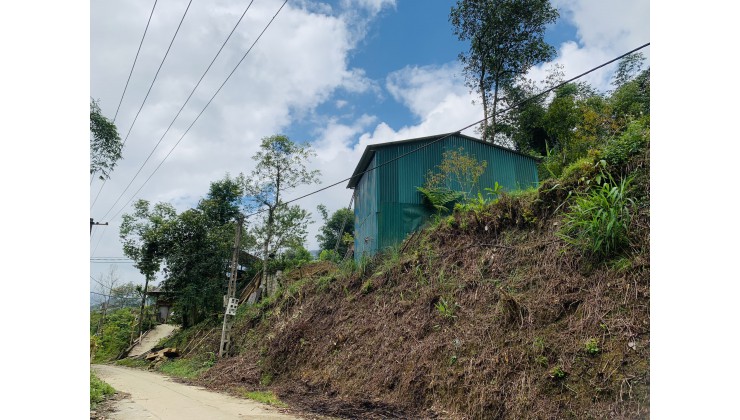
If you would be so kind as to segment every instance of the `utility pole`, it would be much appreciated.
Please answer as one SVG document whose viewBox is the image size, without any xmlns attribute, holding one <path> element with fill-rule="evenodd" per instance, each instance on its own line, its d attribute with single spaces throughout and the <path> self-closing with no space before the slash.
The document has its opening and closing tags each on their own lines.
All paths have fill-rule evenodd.
<svg viewBox="0 0 740 420">
<path fill-rule="evenodd" d="M 92 232 L 92 229 L 93 225 L 97 225 L 106 226 L 108 225 L 108 222 L 102 223 L 98 222 L 94 222 L 94 220 L 91 216 L 90 221 L 90 236 Z"/>
<path fill-rule="evenodd" d="M 240 245 L 241 235 L 244 217 L 241 214 L 238 219 L 238 224 L 237 228 L 231 265 L 231 271 L 228 285 L 227 294 L 224 298 L 225 311 L 219 353 L 219 357 L 225 357 L 228 353 L 230 345 L 231 335 L 231 331 L 233 324 L 233 320 L 237 310 L 239 300 L 235 298 L 236 290 L 236 284 L 238 269 L 238 260 Z"/>
</svg>

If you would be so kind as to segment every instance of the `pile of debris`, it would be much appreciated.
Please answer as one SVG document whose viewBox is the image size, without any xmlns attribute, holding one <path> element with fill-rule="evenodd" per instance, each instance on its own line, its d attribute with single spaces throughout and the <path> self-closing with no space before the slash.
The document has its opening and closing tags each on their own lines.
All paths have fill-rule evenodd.
<svg viewBox="0 0 740 420">
<path fill-rule="evenodd" d="M 154 370 L 158 368 L 164 362 L 176 357 L 180 355 L 177 349 L 172 347 L 168 347 L 157 351 L 152 351 L 147 354 L 144 358 L 152 363 L 149 367 L 149 370 Z"/>
</svg>

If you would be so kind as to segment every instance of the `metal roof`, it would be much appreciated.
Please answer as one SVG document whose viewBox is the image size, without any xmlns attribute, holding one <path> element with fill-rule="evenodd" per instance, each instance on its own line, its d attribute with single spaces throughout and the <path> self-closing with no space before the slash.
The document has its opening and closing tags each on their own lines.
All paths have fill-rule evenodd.
<svg viewBox="0 0 740 420">
<path fill-rule="evenodd" d="M 346 188 L 351 189 L 355 188 L 365 172 L 374 155 L 376 150 L 386 147 L 418 142 L 439 140 L 443 138 L 454 136 L 482 144 L 491 147 L 500 149 L 536 160 L 540 160 L 532 156 L 504 147 L 475 138 L 470 136 L 464 135 L 459 132 L 452 132 L 450 133 L 442 134 L 416 138 L 368 145 L 360 159 Z"/>
</svg>

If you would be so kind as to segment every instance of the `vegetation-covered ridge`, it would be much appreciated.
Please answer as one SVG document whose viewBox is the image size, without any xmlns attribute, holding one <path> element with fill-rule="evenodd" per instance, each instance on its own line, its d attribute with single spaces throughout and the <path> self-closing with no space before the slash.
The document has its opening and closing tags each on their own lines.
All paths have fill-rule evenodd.
<svg viewBox="0 0 740 420">
<path fill-rule="evenodd" d="M 272 390 L 281 400 L 301 408 L 344 417 L 543 418 L 646 418 L 649 414 L 649 272 L 649 127 L 638 121 L 599 150 L 565 168 L 561 176 L 545 181 L 539 189 L 468 202 L 382 255 L 355 265 L 351 260 L 339 265 L 325 261 L 290 272 L 279 290 L 260 304 L 240 306 L 234 331 L 233 357 L 220 360 L 198 377 L 202 385 L 243 394 L 247 390 Z M 177 342 L 188 358 L 205 361 L 218 349 L 220 325 L 212 324 L 183 331 L 167 345 Z"/>
</svg>

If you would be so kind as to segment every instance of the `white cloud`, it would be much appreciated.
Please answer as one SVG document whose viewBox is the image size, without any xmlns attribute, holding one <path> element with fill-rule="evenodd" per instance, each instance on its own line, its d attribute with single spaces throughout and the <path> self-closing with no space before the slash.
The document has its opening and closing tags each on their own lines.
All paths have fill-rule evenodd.
<svg viewBox="0 0 740 420">
<path fill-rule="evenodd" d="M 650 2 L 646 0 L 608 0 L 602 1 L 580 0 L 554 0 L 552 4 L 561 11 L 561 19 L 565 19 L 577 28 L 578 43 L 568 42 L 558 46 L 558 56 L 554 61 L 564 66 L 566 78 L 574 76 L 650 41 Z M 586 76 L 583 80 L 600 90 L 608 90 L 612 73 L 616 68 L 616 62 L 609 67 Z M 536 80 L 545 74 L 546 64 L 533 69 L 532 74 Z M 641 51 L 646 57 L 649 66 L 650 50 L 649 46 Z"/>
<path fill-rule="evenodd" d="M 261 138 L 287 130 L 292 122 L 309 120 L 314 128 L 313 146 L 318 154 L 309 167 L 322 170 L 322 187 L 350 176 L 367 144 L 398 140 L 456 131 L 482 118 L 482 111 L 465 85 L 457 62 L 434 66 L 410 65 L 390 73 L 382 84 L 368 78 L 363 69 L 349 66 L 349 56 L 366 35 L 369 23 L 379 14 L 396 7 L 395 0 L 344 0 L 337 7 L 305 0 L 297 3 L 289 2 L 212 103 L 139 195 L 153 202 L 167 201 L 184 211 L 206 193 L 210 182 L 229 174 L 249 173 Z M 154 146 L 242 12 L 246 4 L 225 0 L 194 3 L 124 150 L 124 157 L 91 213 L 99 221 Z M 649 40 L 649 5 L 648 1 L 605 2 L 562 0 L 554 2 L 578 28 L 579 41 L 560 44 L 556 62 L 564 64 L 567 77 L 576 74 Z M 104 113 L 113 116 L 150 10 L 149 5 L 137 2 L 92 3 L 91 8 L 91 96 L 100 99 Z M 115 213 L 169 152 L 282 3 L 278 0 L 256 1 L 185 110 L 122 201 L 113 208 Z M 159 2 L 116 123 L 123 134 L 129 128 L 187 2 Z M 416 121 L 396 128 L 359 108 L 359 117 L 352 117 L 356 103 L 348 98 L 337 99 L 336 92 L 382 96 L 385 92 L 412 112 Z M 331 212 L 347 205 L 352 192 L 339 185 L 300 201 L 303 208 L 315 213 L 316 204 L 326 204 Z M 122 256 L 117 233 L 119 220 L 110 220 L 109 227 L 97 227 L 91 243 L 92 249 L 105 231 L 95 256 Z M 316 116 L 316 108 L 326 102 L 349 114 L 335 117 Z M 608 70 L 588 80 L 599 88 L 608 88 Z M 315 235 L 320 225 L 318 220 L 310 229 L 307 248 L 316 247 Z M 137 280 L 141 277 L 131 267 L 121 269 L 122 277 Z M 532 78 L 543 77 L 549 64 L 532 69 Z M 100 186 L 98 181 L 91 186 L 91 202 Z M 291 199 L 314 189 L 310 187 L 293 193 Z M 92 273 L 104 271 L 100 265 L 91 267 Z M 471 127 L 465 134 L 476 135 Z"/>
<path fill-rule="evenodd" d="M 333 10 L 325 5 L 310 2 L 288 3 L 214 100 L 137 197 L 154 202 L 169 201 L 180 211 L 194 205 L 207 191 L 209 183 L 229 173 L 249 172 L 253 165 L 252 157 L 262 137 L 285 131 L 293 119 L 311 114 L 317 106 L 331 99 L 334 92 L 341 90 L 355 94 L 381 89 L 361 69 L 348 67 L 350 52 L 364 35 L 368 24 L 383 8 L 395 6 L 394 1 L 355 1 Z M 111 225 L 98 228 L 91 242 L 91 251 L 96 248 L 95 256 L 122 256 L 122 250 L 117 236 L 120 220 L 111 218 L 142 184 L 172 148 L 282 4 L 279 0 L 255 2 L 173 127 L 133 184 L 118 203 L 114 203 L 159 139 L 243 11 L 247 3 L 220 0 L 212 2 L 193 3 L 124 149 L 124 156 L 91 212 L 97 221 L 105 218 Z M 102 4 L 93 2 L 91 6 L 90 86 L 91 96 L 100 99 L 104 114 L 113 116 L 150 11 L 150 5 L 133 2 Z M 187 2 L 159 2 L 157 6 L 116 123 L 123 136 L 127 132 L 182 15 Z M 355 158 L 332 150 L 333 144 L 345 135 L 329 126 L 325 143 L 317 143 L 324 156 L 325 177 L 343 174 L 342 167 L 326 161 L 332 156 L 343 157 L 346 166 Z M 138 280 L 139 276 L 132 267 L 122 268 L 122 274 Z M 372 122 L 372 117 L 359 118 L 355 131 Z M 100 181 L 91 184 L 91 204 L 98 191 Z M 101 267 L 91 265 L 94 274 Z"/>
</svg>

